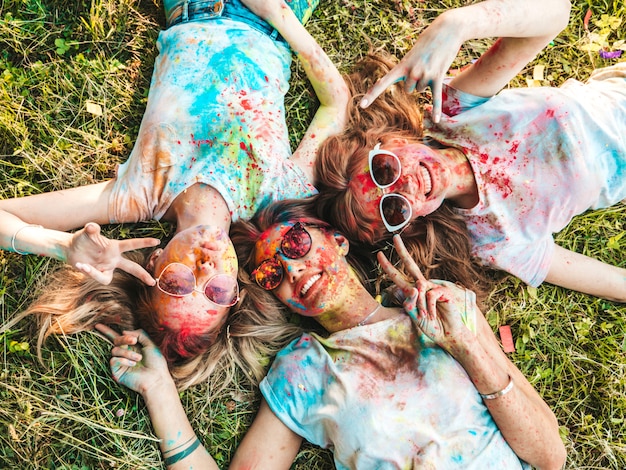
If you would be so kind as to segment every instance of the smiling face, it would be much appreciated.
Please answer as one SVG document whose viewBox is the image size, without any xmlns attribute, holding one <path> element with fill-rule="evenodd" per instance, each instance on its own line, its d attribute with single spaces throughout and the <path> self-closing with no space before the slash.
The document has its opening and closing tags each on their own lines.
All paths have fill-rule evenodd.
<svg viewBox="0 0 626 470">
<path fill-rule="evenodd" d="M 347 251 L 347 241 L 343 237 L 326 230 L 304 225 L 304 229 L 311 235 L 311 248 L 304 256 L 294 259 L 285 256 L 281 248 L 285 236 L 293 227 L 294 223 L 281 223 L 272 226 L 260 236 L 255 246 L 255 262 L 257 266 L 266 260 L 277 259 L 283 272 L 282 282 L 272 291 L 278 299 L 293 311 L 304 316 L 317 316 L 324 312 L 337 309 L 344 301 L 347 294 L 346 287 L 350 282 L 352 276 L 351 269 L 344 256 Z"/>
<path fill-rule="evenodd" d="M 448 165 L 436 151 L 424 144 L 395 139 L 379 147 L 384 151 L 391 152 L 396 156 L 399 163 L 395 171 L 399 171 L 399 175 L 394 183 L 382 189 L 373 181 L 370 169 L 367 165 L 362 172 L 356 175 L 352 181 L 355 197 L 363 203 L 375 214 L 380 214 L 380 201 L 384 194 L 398 194 L 405 197 L 411 207 L 413 220 L 418 217 L 427 215 L 439 208 L 445 199 L 452 182 L 451 176 Z M 388 156 L 383 154 L 379 157 L 375 157 L 372 166 L 374 174 L 379 171 L 389 177 L 389 170 L 383 171 L 377 161 L 384 161 Z"/>
<path fill-rule="evenodd" d="M 173 330 L 181 330 L 199 334 L 214 330 L 219 331 L 226 319 L 230 307 L 221 306 L 209 301 L 203 292 L 207 283 L 213 277 L 210 286 L 215 284 L 216 275 L 229 275 L 236 281 L 238 265 L 236 254 L 231 241 L 224 230 L 215 226 L 200 225 L 177 233 L 164 249 L 156 251 L 150 261 L 149 266 L 156 277 L 162 276 L 163 271 L 169 265 L 178 267 L 186 274 L 192 272 L 195 277 L 195 290 L 184 296 L 176 296 L 168 295 L 156 286 L 151 291 L 151 297 L 154 313 L 158 319 L 158 323 Z M 161 288 L 168 288 L 165 283 L 175 284 L 175 279 L 160 279 Z M 190 269 L 181 268 L 181 264 Z"/>
</svg>

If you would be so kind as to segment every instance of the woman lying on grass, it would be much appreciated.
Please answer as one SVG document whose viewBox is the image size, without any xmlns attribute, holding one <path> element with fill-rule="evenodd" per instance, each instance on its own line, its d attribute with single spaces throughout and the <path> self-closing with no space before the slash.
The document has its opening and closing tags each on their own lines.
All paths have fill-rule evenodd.
<svg viewBox="0 0 626 470">
<path fill-rule="evenodd" d="M 323 144 L 318 155 L 315 186 L 320 190 L 320 214 L 346 235 L 371 245 L 386 246 L 394 232 L 401 231 L 408 249 L 427 274 L 455 280 L 455 271 L 471 262 L 469 255 L 483 265 L 511 273 L 534 287 L 546 282 L 620 302 L 626 301 L 626 271 L 555 245 L 552 234 L 563 229 L 574 216 L 587 210 L 610 207 L 626 197 L 626 63 L 596 71 L 585 84 L 570 79 L 560 87 L 512 88 L 500 91 L 567 23 L 570 4 L 567 0 L 487 1 L 443 12 L 421 35 L 413 48 L 398 65 L 382 58 L 369 58 L 347 78 L 355 97 L 360 97 L 363 108 L 355 108 L 346 131 Z M 493 36 L 501 37 L 480 59 L 450 80 L 442 80 L 464 40 Z M 423 117 L 409 91 L 430 86 L 433 94 L 433 109 Z M 392 85 L 402 79 L 405 85 Z"/>
<path fill-rule="evenodd" d="M 381 253 L 379 260 L 406 298 L 403 308 L 382 306 L 369 293 L 357 275 L 358 267 L 347 261 L 350 246 L 346 238 L 315 217 L 307 201 L 283 201 L 269 207 L 250 222 L 237 222 L 231 233 L 242 263 L 250 274 L 241 276 L 274 296 L 294 313 L 314 319 L 326 330 L 325 334 L 305 333 L 280 352 L 260 387 L 264 397 L 259 412 L 233 458 L 231 468 L 258 468 L 289 469 L 304 439 L 319 446 L 332 449 L 337 468 L 371 469 L 375 468 L 518 469 L 522 468 L 561 469 L 566 454 L 553 413 L 517 368 L 507 359 L 476 303 L 472 292 L 446 281 L 426 281 L 397 236 L 396 249 L 416 280 L 415 285 L 406 281 Z M 113 341 L 111 367 L 115 380 L 143 395 L 168 468 L 218 468 L 198 440 L 186 416 L 166 364 L 157 348 L 143 331 L 126 332 L 121 336 L 105 326 L 97 327 Z M 137 344 L 140 352 L 130 349 Z"/>
<path fill-rule="evenodd" d="M 0 247 L 20 253 L 34 253 L 59 259 L 72 266 L 57 273 L 30 308 L 3 327 L 8 328 L 32 314 L 40 324 L 38 348 L 50 333 L 73 333 L 92 328 L 95 323 L 115 324 L 125 329 L 141 327 L 147 331 L 162 350 L 181 388 L 205 379 L 219 362 L 231 372 L 236 363 L 255 381 L 264 375 L 260 358 L 285 344 L 287 330 L 282 318 L 266 316 L 255 306 L 258 299 L 239 291 L 237 279 L 238 262 L 228 232 L 232 220 L 251 217 L 258 208 L 272 200 L 312 195 L 312 166 L 318 144 L 343 124 L 348 97 L 347 87 L 333 64 L 299 21 L 308 18 L 318 1 L 251 0 L 238 1 L 185 2 L 166 0 L 165 5 L 168 28 L 161 32 L 147 107 L 133 152 L 112 180 L 76 188 L 15 199 L 0 201 Z M 284 101 L 290 74 L 291 50 L 297 54 L 321 104 L 297 150 L 291 155 L 285 117 Z M 155 219 L 175 223 L 177 232 L 168 244 L 145 259 L 124 257 L 126 251 L 157 245 L 156 239 L 112 240 L 101 236 L 99 224 L 147 221 Z M 85 226 L 73 234 L 65 231 Z"/>
</svg>

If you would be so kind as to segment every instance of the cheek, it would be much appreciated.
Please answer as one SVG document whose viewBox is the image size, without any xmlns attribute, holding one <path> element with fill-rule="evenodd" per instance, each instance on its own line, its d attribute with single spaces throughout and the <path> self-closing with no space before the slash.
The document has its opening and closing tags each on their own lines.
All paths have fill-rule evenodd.
<svg viewBox="0 0 626 470">
<path fill-rule="evenodd" d="M 203 298 L 192 298 L 193 294 L 191 296 L 180 298 L 164 295 L 157 295 L 153 296 L 153 305 L 154 313 L 157 317 L 160 325 L 176 330 L 183 330 L 193 333 L 199 334 L 218 326 L 222 323 L 228 313 L 228 309 L 216 309 Z"/>
<path fill-rule="evenodd" d="M 351 184 L 352 189 L 354 190 L 357 197 L 365 198 L 369 200 L 373 199 L 372 194 L 378 194 L 379 189 L 373 181 L 368 173 L 366 174 L 360 174 L 356 176 Z"/>
</svg>

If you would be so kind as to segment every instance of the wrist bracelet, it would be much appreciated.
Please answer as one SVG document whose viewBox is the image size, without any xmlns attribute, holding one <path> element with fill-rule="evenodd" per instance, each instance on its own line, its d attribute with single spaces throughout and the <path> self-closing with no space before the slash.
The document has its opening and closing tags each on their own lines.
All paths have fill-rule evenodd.
<svg viewBox="0 0 626 470">
<path fill-rule="evenodd" d="M 198 446 L 200 445 L 200 441 L 196 437 L 195 441 L 188 447 L 182 451 L 176 454 L 169 457 L 165 458 L 164 462 L 166 466 L 171 465 L 185 458 L 195 451 Z"/>
<path fill-rule="evenodd" d="M 11 247 L 14 252 L 18 254 L 23 255 L 29 254 L 28 252 L 24 252 L 17 249 L 15 244 L 17 236 L 21 230 L 22 231 L 25 228 L 31 227 L 40 228 L 44 228 L 40 225 L 34 224 L 26 224 L 19 228 L 13 235 L 11 239 Z"/>
<path fill-rule="evenodd" d="M 485 400 L 491 400 L 496 399 L 505 395 L 509 393 L 514 387 L 514 383 L 512 378 L 509 374 L 509 381 L 507 385 L 501 390 L 493 393 L 487 394 L 483 394 L 479 392 L 479 395 Z"/>
</svg>

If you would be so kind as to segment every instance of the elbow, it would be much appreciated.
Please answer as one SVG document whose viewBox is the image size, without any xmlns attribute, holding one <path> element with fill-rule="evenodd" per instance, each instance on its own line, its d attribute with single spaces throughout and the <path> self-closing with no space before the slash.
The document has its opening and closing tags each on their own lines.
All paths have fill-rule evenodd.
<svg viewBox="0 0 626 470">
<path fill-rule="evenodd" d="M 568 26 L 570 18 L 571 6 L 571 0 L 555 0 L 558 4 L 557 15 L 556 21 L 554 22 L 556 29 L 555 35 L 559 34 L 562 31 Z"/>
</svg>

